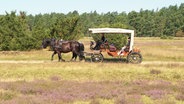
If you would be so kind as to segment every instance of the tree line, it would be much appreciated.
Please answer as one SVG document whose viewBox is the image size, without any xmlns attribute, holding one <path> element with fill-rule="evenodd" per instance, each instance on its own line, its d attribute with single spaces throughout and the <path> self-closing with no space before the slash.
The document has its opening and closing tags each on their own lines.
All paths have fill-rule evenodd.
<svg viewBox="0 0 184 104">
<path fill-rule="evenodd" d="M 77 40 L 85 36 L 92 36 L 88 32 L 88 28 L 97 27 L 108 27 L 121 28 L 134 29 L 137 37 L 158 37 L 169 36 L 173 37 L 175 36 L 180 37 L 184 36 L 184 2 L 180 6 L 174 5 L 175 6 L 164 7 L 159 10 L 145 10 L 141 9 L 139 12 L 133 11 L 128 13 L 122 12 L 123 13 L 114 12 L 102 13 L 100 14 L 95 11 L 88 13 L 79 14 L 77 10 L 66 14 L 60 13 L 41 14 L 35 15 L 26 15 L 26 13 L 22 11 L 18 13 L 15 11 L 10 12 L 12 13 L 7 13 L 7 11 L 5 15 L 0 15 L 0 50 L 24 50 L 39 49 L 42 41 L 45 38 L 56 38 L 66 40 Z"/>
</svg>

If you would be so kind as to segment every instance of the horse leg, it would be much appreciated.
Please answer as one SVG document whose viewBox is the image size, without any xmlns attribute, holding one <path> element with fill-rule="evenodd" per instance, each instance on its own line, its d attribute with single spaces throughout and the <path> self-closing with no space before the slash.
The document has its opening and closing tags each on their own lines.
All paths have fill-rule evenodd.
<svg viewBox="0 0 184 104">
<path fill-rule="evenodd" d="M 74 53 L 72 53 L 72 59 L 71 57 L 70 61 L 73 61 L 74 55 Z"/>
<path fill-rule="evenodd" d="M 74 61 L 76 61 L 77 55 L 78 54 L 74 53 Z"/>
<path fill-rule="evenodd" d="M 66 61 L 63 59 L 62 58 L 61 52 L 58 53 L 59 61 L 61 60 L 62 61 Z"/>
<path fill-rule="evenodd" d="M 81 61 L 86 58 L 84 57 L 83 53 L 79 52 L 75 52 L 77 51 L 73 52 L 76 54 L 76 58 L 75 56 L 76 59 L 78 55 L 79 57 L 80 62 Z"/>
<path fill-rule="evenodd" d="M 73 60 L 75 56 L 75 55 L 72 51 L 72 59 L 71 57 L 70 61 L 74 61 Z"/>
<path fill-rule="evenodd" d="M 77 55 L 76 53 L 72 52 L 72 57 L 70 61 L 76 61 Z"/>
<path fill-rule="evenodd" d="M 74 55 L 74 59 L 76 62 L 77 55 L 78 54 L 74 54 L 75 56 Z"/>
<path fill-rule="evenodd" d="M 58 52 L 58 62 L 60 62 L 61 58 L 61 53 Z"/>
<path fill-rule="evenodd" d="M 51 61 L 53 61 L 53 59 L 54 55 L 58 52 L 54 51 L 53 55 L 52 53 Z"/>
</svg>

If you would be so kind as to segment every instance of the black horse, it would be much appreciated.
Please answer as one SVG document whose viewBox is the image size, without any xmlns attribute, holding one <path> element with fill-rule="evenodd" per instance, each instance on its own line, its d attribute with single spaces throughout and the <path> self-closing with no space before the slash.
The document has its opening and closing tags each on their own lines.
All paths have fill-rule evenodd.
<svg viewBox="0 0 184 104">
<path fill-rule="evenodd" d="M 84 59 L 85 58 L 83 53 L 84 49 L 84 45 L 83 44 L 78 42 L 79 41 L 62 41 L 54 39 L 44 39 L 42 42 L 42 47 L 45 48 L 48 46 L 52 47 L 51 48 L 54 52 L 52 55 L 51 59 L 52 61 L 54 56 L 57 52 L 59 60 L 57 61 L 66 61 L 62 59 L 61 53 L 65 53 L 72 52 L 73 56 L 72 55 L 71 61 L 76 60 L 77 56 L 79 56 L 79 59 L 80 61 Z"/>
</svg>

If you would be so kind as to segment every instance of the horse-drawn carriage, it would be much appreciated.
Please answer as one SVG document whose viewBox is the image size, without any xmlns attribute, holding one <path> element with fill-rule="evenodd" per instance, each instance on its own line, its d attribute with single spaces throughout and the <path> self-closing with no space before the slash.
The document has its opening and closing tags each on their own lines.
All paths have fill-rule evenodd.
<svg viewBox="0 0 184 104">
<path fill-rule="evenodd" d="M 103 39 L 104 42 L 102 42 L 99 44 L 99 48 L 93 48 L 92 46 L 93 44 L 90 45 L 91 52 L 84 52 L 84 46 L 82 43 L 75 41 L 64 41 L 53 39 L 44 39 L 42 43 L 42 47 L 45 48 L 48 46 L 50 46 L 53 51 L 54 51 L 52 55 L 51 60 L 53 60 L 53 56 L 56 54 L 58 54 L 58 61 L 64 61 L 62 58 L 61 53 L 73 52 L 71 53 L 73 54 L 71 60 L 71 61 L 76 60 L 77 56 L 79 56 L 79 60 L 81 60 L 85 59 L 85 56 L 90 56 L 92 62 L 103 62 L 104 58 L 102 53 L 105 52 L 107 52 L 107 54 L 113 57 L 117 57 L 121 58 L 123 57 L 127 57 L 127 62 L 132 63 L 141 63 L 142 61 L 142 55 L 140 54 L 140 50 L 136 48 L 133 48 L 134 42 L 134 30 L 123 29 L 117 28 L 90 28 L 89 31 L 93 34 L 129 34 L 130 36 L 130 38 L 129 45 L 119 50 L 115 49 L 108 44 L 108 42 Z M 96 45 L 97 47 L 97 44 Z"/>
<path fill-rule="evenodd" d="M 121 58 L 123 57 L 127 57 L 127 62 L 132 63 L 141 63 L 142 61 L 142 55 L 140 54 L 140 50 L 136 48 L 133 47 L 134 43 L 134 30 L 123 29 L 119 28 L 90 28 L 89 31 L 90 32 L 93 34 L 122 34 L 122 35 L 126 34 L 130 35 L 130 41 L 129 46 L 125 47 L 121 48 L 123 49 L 117 50 L 113 50 L 113 46 L 111 49 L 111 46 L 107 43 L 109 42 L 102 42 L 102 44 L 100 44 L 100 46 L 99 50 L 94 50 L 94 48 L 92 48 L 92 46 L 93 44 L 90 45 L 90 49 L 92 49 L 92 52 L 84 52 L 85 54 L 85 56 L 89 56 L 91 57 L 91 61 L 94 62 L 103 62 L 104 58 L 103 56 L 103 52 L 105 52 L 109 55 L 113 57 L 117 57 Z"/>
</svg>

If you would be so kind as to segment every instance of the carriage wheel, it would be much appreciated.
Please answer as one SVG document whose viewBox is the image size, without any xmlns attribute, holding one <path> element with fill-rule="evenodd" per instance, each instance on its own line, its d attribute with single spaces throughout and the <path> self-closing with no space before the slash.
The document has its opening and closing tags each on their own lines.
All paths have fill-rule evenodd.
<svg viewBox="0 0 184 104">
<path fill-rule="evenodd" d="M 136 52 L 134 52 L 130 53 L 127 57 L 127 61 L 130 63 L 137 64 L 142 62 L 142 55 L 141 54 Z"/>
<path fill-rule="evenodd" d="M 91 55 L 91 62 L 103 62 L 103 56 L 100 52 L 100 54 L 95 54 Z"/>
</svg>

